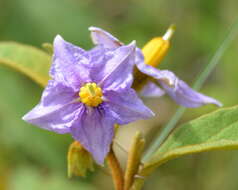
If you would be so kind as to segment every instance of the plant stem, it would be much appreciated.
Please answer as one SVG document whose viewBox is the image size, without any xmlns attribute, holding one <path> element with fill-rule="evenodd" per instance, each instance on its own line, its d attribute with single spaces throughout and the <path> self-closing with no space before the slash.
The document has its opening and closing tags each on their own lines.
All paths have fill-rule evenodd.
<svg viewBox="0 0 238 190">
<path fill-rule="evenodd" d="M 124 180 L 125 184 L 124 186 L 124 190 L 129 190 L 135 178 L 135 176 L 138 171 L 140 164 L 141 156 L 144 149 L 145 140 L 142 137 L 140 132 L 137 132 L 133 139 L 132 146 L 131 144 L 130 150 L 128 154 L 127 166 L 125 172 Z"/>
<path fill-rule="evenodd" d="M 202 72 L 197 79 L 194 84 L 193 87 L 195 90 L 199 90 L 201 88 L 205 81 L 217 65 L 219 62 L 224 53 L 230 45 L 231 43 L 237 35 L 238 33 L 238 20 L 236 20 L 231 29 L 230 32 L 217 50 L 209 63 Z M 177 123 L 182 116 L 186 110 L 186 108 L 184 107 L 179 107 L 178 109 L 172 118 L 167 124 L 152 144 L 143 158 L 143 162 L 145 162 L 149 160 L 153 154 L 160 146 L 162 144 L 169 134 L 175 127 Z"/>
<path fill-rule="evenodd" d="M 124 183 L 123 172 L 120 166 L 120 164 L 116 157 L 114 152 L 111 147 L 111 150 L 108 155 L 106 159 L 109 167 L 111 171 L 111 174 L 113 179 L 115 190 L 123 190 Z"/>
</svg>

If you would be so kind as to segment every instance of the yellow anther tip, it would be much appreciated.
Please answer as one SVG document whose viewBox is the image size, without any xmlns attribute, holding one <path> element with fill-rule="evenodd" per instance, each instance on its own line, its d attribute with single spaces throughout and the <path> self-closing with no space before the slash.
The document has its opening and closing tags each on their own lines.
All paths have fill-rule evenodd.
<svg viewBox="0 0 238 190">
<path fill-rule="evenodd" d="M 170 40 L 172 37 L 176 29 L 176 25 L 173 24 L 171 25 L 170 26 L 162 38 L 165 40 Z"/>
<path fill-rule="evenodd" d="M 87 105 L 87 106 L 96 107 L 100 104 L 101 104 L 103 100 L 102 101 L 103 92 L 102 94 L 102 89 L 95 83 L 87 83 L 82 87 L 80 88 L 79 95 L 81 102 Z"/>
</svg>

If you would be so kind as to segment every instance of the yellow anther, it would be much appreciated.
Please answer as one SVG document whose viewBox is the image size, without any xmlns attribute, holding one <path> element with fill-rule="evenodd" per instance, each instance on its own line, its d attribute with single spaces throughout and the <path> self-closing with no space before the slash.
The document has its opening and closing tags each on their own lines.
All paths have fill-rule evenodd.
<svg viewBox="0 0 238 190">
<path fill-rule="evenodd" d="M 171 25 L 163 37 L 158 37 L 154 38 L 147 43 L 143 48 L 142 51 L 145 58 L 145 63 L 155 67 L 159 64 L 166 54 L 169 48 L 170 44 L 170 42 L 169 41 L 173 34 L 175 30 L 175 27 Z"/>
<path fill-rule="evenodd" d="M 102 101 L 103 92 L 102 94 L 102 89 L 95 83 L 86 83 L 82 88 L 81 86 L 79 93 L 80 101 L 88 106 L 95 107 L 96 107 L 100 104 L 101 104 L 103 100 Z"/>
</svg>

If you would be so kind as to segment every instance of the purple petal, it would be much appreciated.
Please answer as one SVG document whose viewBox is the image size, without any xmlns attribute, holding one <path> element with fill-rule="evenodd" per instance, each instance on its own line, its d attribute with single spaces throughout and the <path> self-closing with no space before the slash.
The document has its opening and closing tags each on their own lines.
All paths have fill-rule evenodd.
<svg viewBox="0 0 238 190">
<path fill-rule="evenodd" d="M 115 51 L 106 49 L 102 46 L 99 45 L 95 47 L 88 52 L 90 56 L 90 62 L 91 66 L 90 73 L 90 77 L 94 82 L 99 83 L 102 79 L 102 74 L 104 70 L 105 65 L 109 60 L 113 58 L 114 54 L 114 52 Z"/>
<path fill-rule="evenodd" d="M 28 113 L 22 119 L 30 123 L 38 126 L 45 129 L 59 133 L 70 133 L 70 127 L 72 122 L 75 118 L 76 113 L 81 109 L 82 105 L 79 103 L 73 103 L 75 98 L 75 94 L 72 89 L 54 81 L 49 81 L 49 83 L 42 95 L 41 102 L 36 106 Z"/>
<path fill-rule="evenodd" d="M 148 82 L 143 88 L 140 93 L 141 96 L 146 97 L 160 97 L 164 95 L 165 93 L 165 91 L 163 90 L 154 83 L 152 82 Z"/>
<path fill-rule="evenodd" d="M 169 95 L 172 98 L 179 104 L 186 107 L 198 107 L 207 104 L 214 104 L 218 106 L 222 106 L 222 104 L 218 101 L 210 97 L 204 95 L 198 92 L 197 92 L 191 88 L 183 81 L 178 78 L 175 74 L 170 71 L 166 70 L 159 70 L 151 66 L 144 63 L 144 59 L 143 55 L 140 50 L 140 49 L 137 48 L 136 65 L 137 67 L 141 72 L 158 80 L 158 81 L 163 88 Z"/>
<path fill-rule="evenodd" d="M 137 48 L 136 61 L 136 65 L 139 70 L 143 73 L 160 81 L 161 82 L 163 82 L 171 86 L 175 84 L 177 79 L 173 73 L 167 70 L 159 70 L 156 68 L 144 63 L 144 58 L 143 56 Z"/>
<path fill-rule="evenodd" d="M 53 79 L 63 83 L 68 86 L 73 87 L 76 91 L 80 85 L 86 81 L 90 81 L 89 76 L 89 62 L 88 57 L 89 59 L 88 53 L 84 50 L 68 42 L 64 41 L 62 37 L 58 35 L 57 35 L 54 41 L 54 48 L 53 63 L 50 72 L 50 74 Z"/>
<path fill-rule="evenodd" d="M 114 135 L 114 124 L 115 124 L 114 120 L 111 116 L 107 114 L 107 111 L 98 108 L 96 109 L 91 109 L 85 108 L 78 116 L 78 118 L 74 123 L 71 129 L 72 136 L 73 136 L 75 140 L 79 141 L 84 147 L 86 149 L 91 153 L 97 163 L 101 165 L 103 164 L 105 157 L 108 153 L 110 149 L 110 146 L 112 142 L 112 139 Z"/>
<path fill-rule="evenodd" d="M 107 48 L 113 48 L 111 49 L 117 48 L 123 45 L 120 41 L 109 33 L 99 28 L 95 27 L 89 27 L 89 29 L 91 32 L 91 36 L 92 40 L 95 45 L 102 45 L 106 47 Z"/>
<path fill-rule="evenodd" d="M 121 125 L 123 124 L 127 124 L 134 121 L 143 119 L 147 119 L 155 115 L 154 114 L 148 107 L 146 107 L 133 89 L 124 89 L 119 92 L 111 91 L 106 91 L 104 95 L 106 99 L 105 102 L 105 106 L 110 110 L 113 117 L 117 119 L 116 123 Z"/>
<path fill-rule="evenodd" d="M 130 87 L 132 83 L 133 78 L 132 76 L 132 72 L 134 64 L 135 54 L 135 47 L 136 47 L 134 42 L 133 42 L 127 46 L 122 46 L 114 51 L 111 53 L 113 53 L 113 57 L 105 63 L 104 67 L 98 72 L 98 78 L 101 78 L 101 81 L 99 83 L 103 88 L 108 90 L 111 89 L 117 90 L 115 89 Z"/>
<path fill-rule="evenodd" d="M 183 81 L 179 79 L 177 79 L 177 82 L 174 87 L 168 86 L 166 83 L 162 82 L 161 83 L 161 84 L 165 90 L 177 103 L 186 107 L 190 107 L 192 108 L 199 107 L 203 105 L 210 104 L 214 104 L 218 106 L 222 106 L 222 104 L 218 101 L 212 98 L 195 91 L 191 88 Z"/>
</svg>

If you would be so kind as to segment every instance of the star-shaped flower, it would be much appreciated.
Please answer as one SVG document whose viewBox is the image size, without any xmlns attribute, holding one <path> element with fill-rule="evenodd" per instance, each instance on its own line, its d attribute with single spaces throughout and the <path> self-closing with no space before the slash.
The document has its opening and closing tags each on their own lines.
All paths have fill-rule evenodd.
<svg viewBox="0 0 238 190">
<path fill-rule="evenodd" d="M 156 80 L 156 83 L 152 82 L 147 83 L 142 90 L 142 94 L 146 96 L 161 96 L 166 93 L 177 103 L 183 106 L 188 107 L 198 107 L 207 104 L 214 104 L 218 106 L 223 105 L 219 101 L 195 91 L 187 85 L 184 81 L 180 79 L 172 72 L 168 70 L 160 70 L 145 63 L 144 56 L 140 48 L 136 48 L 136 63 L 135 61 L 136 66 L 140 72 Z M 91 35 L 93 40 L 96 45 L 101 45 L 110 49 L 115 49 L 123 45 L 119 40 L 107 32 L 99 28 L 95 27 L 90 27 Z M 171 35 L 168 32 L 165 36 Z M 164 51 L 162 48 L 158 50 Z M 159 83 L 160 87 L 157 87 Z"/>
<path fill-rule="evenodd" d="M 70 133 L 76 141 L 79 141 L 92 155 L 98 164 L 102 164 L 106 155 L 109 151 L 114 135 L 114 124 L 123 125 L 141 119 L 146 119 L 154 115 L 152 111 L 146 107 L 136 94 L 136 93 L 131 87 L 133 80 L 132 72 L 135 61 L 136 47 L 134 42 L 126 46 L 122 45 L 114 49 L 108 48 L 105 46 L 99 45 L 88 51 L 69 43 L 65 41 L 58 34 L 54 41 L 54 52 L 50 74 L 51 78 L 43 93 L 39 104 L 23 117 L 24 120 L 41 128 L 63 134 Z"/>
</svg>

